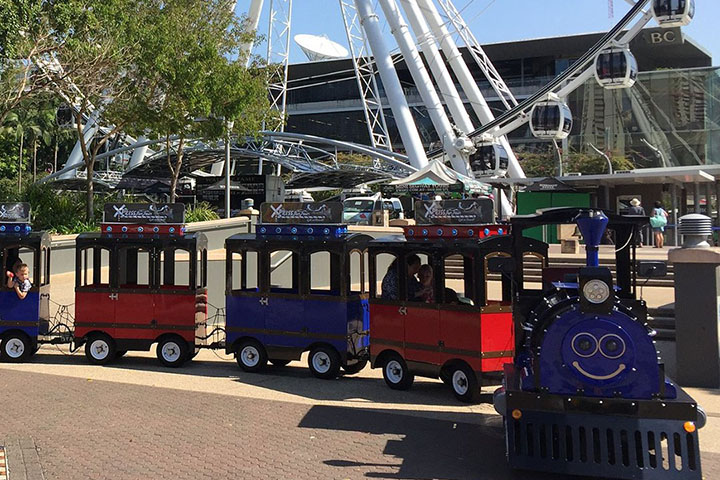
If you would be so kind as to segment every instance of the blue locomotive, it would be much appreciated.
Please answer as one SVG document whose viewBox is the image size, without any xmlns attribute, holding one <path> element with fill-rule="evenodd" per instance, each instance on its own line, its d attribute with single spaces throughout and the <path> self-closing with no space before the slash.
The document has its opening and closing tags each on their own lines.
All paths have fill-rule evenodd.
<svg viewBox="0 0 720 480">
<path fill-rule="evenodd" d="M 623 479 L 701 479 L 701 471 L 697 429 L 705 424 L 705 415 L 692 398 L 665 376 L 652 339 L 653 333 L 646 324 L 647 310 L 643 301 L 636 298 L 635 279 L 664 269 L 662 262 L 635 262 L 635 248 L 632 241 L 638 228 L 647 222 L 647 217 L 624 217 L 593 209 L 562 208 L 542 211 L 535 215 L 515 217 L 512 221 L 512 233 L 516 247 L 514 262 L 495 265 L 495 269 L 513 276 L 518 288 L 514 313 L 518 343 L 514 363 L 505 365 L 504 387 L 495 393 L 495 407 L 505 418 L 508 460 L 513 468 Z M 544 267 L 542 285 L 533 286 L 523 281 L 523 265 L 520 247 L 524 230 L 535 226 L 576 223 L 586 244 L 587 266 L 571 271 L 566 268 Z M 598 266 L 598 248 L 609 231 L 615 236 L 615 283 L 610 268 Z"/>
</svg>

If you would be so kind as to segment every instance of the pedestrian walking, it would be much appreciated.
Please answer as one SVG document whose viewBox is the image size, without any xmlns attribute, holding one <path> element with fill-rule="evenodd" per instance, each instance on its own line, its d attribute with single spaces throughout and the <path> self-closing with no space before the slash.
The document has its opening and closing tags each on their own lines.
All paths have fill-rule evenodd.
<svg viewBox="0 0 720 480">
<path fill-rule="evenodd" d="M 664 230 L 667 223 L 668 213 L 663 208 L 661 202 L 656 201 L 650 219 L 650 221 L 654 237 L 654 248 L 663 248 L 664 244 Z"/>
</svg>

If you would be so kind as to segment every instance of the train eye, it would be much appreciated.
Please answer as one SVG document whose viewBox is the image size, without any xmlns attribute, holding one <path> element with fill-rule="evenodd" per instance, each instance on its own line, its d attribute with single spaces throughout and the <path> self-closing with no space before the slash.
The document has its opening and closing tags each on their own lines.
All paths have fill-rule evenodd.
<svg viewBox="0 0 720 480">
<path fill-rule="evenodd" d="M 595 337 L 589 333 L 584 332 L 578 334 L 573 338 L 572 345 L 573 351 L 579 356 L 585 358 L 593 356 L 598 351 L 598 343 Z"/>
<path fill-rule="evenodd" d="M 600 340 L 600 351 L 603 356 L 609 359 L 616 359 L 622 356 L 626 350 L 626 346 L 624 340 L 619 336 L 615 334 L 606 334 Z"/>
</svg>

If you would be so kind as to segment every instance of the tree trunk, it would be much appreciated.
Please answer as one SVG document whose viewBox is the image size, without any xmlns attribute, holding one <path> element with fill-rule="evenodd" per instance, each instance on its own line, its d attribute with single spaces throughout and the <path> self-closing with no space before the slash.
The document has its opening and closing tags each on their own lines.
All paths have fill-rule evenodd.
<svg viewBox="0 0 720 480">
<path fill-rule="evenodd" d="M 22 172 L 23 160 L 24 138 L 24 132 L 21 132 L 20 146 L 19 157 L 18 182 L 18 193 L 22 192 L 21 191 L 22 185 Z"/>
<path fill-rule="evenodd" d="M 184 138 L 181 137 L 178 144 L 176 160 L 174 168 L 171 168 L 171 173 L 172 175 L 170 189 L 170 203 L 175 203 L 176 199 L 176 190 L 179 177 L 183 160 L 183 156 Z"/>
</svg>

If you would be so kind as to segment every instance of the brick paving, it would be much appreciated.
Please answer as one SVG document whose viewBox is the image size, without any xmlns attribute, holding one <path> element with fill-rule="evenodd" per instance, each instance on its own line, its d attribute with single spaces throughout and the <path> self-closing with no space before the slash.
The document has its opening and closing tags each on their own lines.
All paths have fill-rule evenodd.
<svg viewBox="0 0 720 480">
<path fill-rule="evenodd" d="M 499 416 L 476 413 L 453 413 L 452 417 L 404 409 L 379 411 L 372 408 L 304 404 L 78 378 L 7 369 L 0 372 L 0 440 L 9 448 L 10 480 L 61 479 L 263 479 L 488 479 L 561 480 L 561 477 L 509 471 L 505 463 L 503 437 Z M 720 478 L 718 454 L 703 454 L 705 478 Z M 326 382 L 327 388 L 341 388 L 346 381 Z"/>
</svg>

